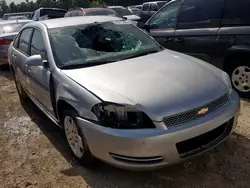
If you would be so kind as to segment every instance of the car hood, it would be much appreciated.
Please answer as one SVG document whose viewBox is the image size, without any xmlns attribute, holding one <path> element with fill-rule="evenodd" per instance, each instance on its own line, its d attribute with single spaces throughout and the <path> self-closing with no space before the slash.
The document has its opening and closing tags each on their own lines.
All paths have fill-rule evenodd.
<svg viewBox="0 0 250 188">
<path fill-rule="evenodd" d="M 225 73 L 209 64 L 195 58 L 169 50 L 165 50 L 160 52 L 118 62 L 91 67 L 71 70 L 62 70 L 63 73 L 96 95 L 103 100 L 116 103 L 134 105 L 137 109 L 145 112 L 153 121 L 162 121 L 162 118 L 171 115 L 202 106 L 218 98 L 228 92 L 229 90 L 221 75 Z"/>
<path fill-rule="evenodd" d="M 139 16 L 135 15 L 127 15 L 122 17 L 125 17 L 129 20 L 137 21 L 141 19 Z"/>
</svg>

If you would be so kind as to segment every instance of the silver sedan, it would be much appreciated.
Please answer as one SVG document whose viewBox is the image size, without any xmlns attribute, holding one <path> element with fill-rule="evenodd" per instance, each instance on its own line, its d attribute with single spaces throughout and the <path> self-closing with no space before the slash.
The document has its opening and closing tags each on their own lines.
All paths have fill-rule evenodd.
<svg viewBox="0 0 250 188">
<path fill-rule="evenodd" d="M 100 16 L 88 17 L 75 17 L 34 22 L 27 24 L 17 36 L 9 49 L 9 60 L 19 95 L 23 102 L 29 97 L 51 120 L 64 129 L 68 143 L 76 159 L 83 164 L 91 163 L 95 157 L 118 167 L 132 169 L 151 169 L 176 163 L 208 150 L 219 144 L 231 134 L 236 125 L 240 104 L 238 95 L 231 87 L 230 79 L 226 73 L 202 61 L 186 55 L 164 49 L 148 35 L 130 23 L 119 18 Z"/>
</svg>

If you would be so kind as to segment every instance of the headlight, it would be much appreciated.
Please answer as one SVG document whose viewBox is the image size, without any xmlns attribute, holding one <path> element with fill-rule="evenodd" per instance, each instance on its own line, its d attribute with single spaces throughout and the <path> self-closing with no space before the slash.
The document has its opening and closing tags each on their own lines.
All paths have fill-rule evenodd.
<svg viewBox="0 0 250 188">
<path fill-rule="evenodd" d="M 231 79 L 230 78 L 226 72 L 223 72 L 222 77 L 222 78 L 224 82 L 227 86 L 228 90 L 229 88 L 229 93 L 233 92 L 232 91 Z"/>
<path fill-rule="evenodd" d="M 107 127 L 118 128 L 123 129 L 144 128 L 155 128 L 154 124 L 153 123 L 148 116 L 144 113 L 136 110 L 136 108 L 132 106 L 126 106 L 118 104 L 110 103 L 99 103 L 101 104 L 96 104 L 92 109 L 92 111 L 96 116 L 100 125 Z"/>
</svg>

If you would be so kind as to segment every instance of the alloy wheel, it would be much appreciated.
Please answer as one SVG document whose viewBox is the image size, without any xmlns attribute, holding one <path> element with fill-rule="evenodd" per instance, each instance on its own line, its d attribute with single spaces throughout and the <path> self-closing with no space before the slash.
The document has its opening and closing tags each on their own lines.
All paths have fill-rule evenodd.
<svg viewBox="0 0 250 188">
<path fill-rule="evenodd" d="M 83 142 L 81 136 L 79 134 L 77 126 L 73 118 L 69 116 L 66 116 L 64 119 L 64 125 L 65 133 L 67 138 L 68 144 L 69 144 L 71 149 L 75 155 L 79 158 L 81 158 L 83 155 L 84 151 Z"/>
<path fill-rule="evenodd" d="M 235 68 L 232 74 L 231 81 L 232 79 L 232 84 L 233 84 L 235 88 L 241 92 L 249 92 L 250 90 L 250 68 L 246 66 L 240 66 L 236 68 Z"/>
</svg>

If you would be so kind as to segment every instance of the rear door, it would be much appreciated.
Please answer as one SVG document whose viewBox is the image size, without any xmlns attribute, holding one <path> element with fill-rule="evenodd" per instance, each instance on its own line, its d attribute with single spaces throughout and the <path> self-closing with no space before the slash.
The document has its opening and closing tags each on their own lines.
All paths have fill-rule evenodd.
<svg viewBox="0 0 250 188">
<path fill-rule="evenodd" d="M 156 3 L 151 3 L 150 6 L 149 14 L 149 18 L 153 16 L 158 10 L 158 7 Z"/>
<path fill-rule="evenodd" d="M 231 47 L 234 46 L 239 46 L 238 50 L 245 50 L 242 46 L 246 46 L 250 47 L 250 18 L 249 13 L 250 1 L 248 0 L 237 0 L 239 1 L 231 0 L 227 0 L 224 10 L 223 17 L 221 22 L 221 26 L 219 30 L 218 35 L 216 42 L 215 49 L 215 54 L 212 61 L 216 63 L 216 65 L 217 65 L 222 68 L 222 64 L 224 63 L 225 59 L 227 56 Z"/>
<path fill-rule="evenodd" d="M 215 51 L 214 46 L 219 28 L 225 0 L 184 0 L 184 1 L 180 10 L 177 23 L 176 30 L 174 37 L 174 50 L 188 54 L 204 60 L 210 62 L 213 55 Z"/>
<path fill-rule="evenodd" d="M 30 93 L 29 83 L 28 76 L 28 72 L 27 67 L 25 63 L 26 60 L 29 56 L 29 46 L 31 35 L 33 31 L 33 29 L 31 28 L 27 28 L 21 31 L 14 43 L 12 57 L 9 57 L 12 59 L 12 63 L 14 67 L 15 72 L 18 79 L 22 85 L 22 86 L 25 90 L 26 91 Z"/>
<path fill-rule="evenodd" d="M 177 0 L 172 2 L 168 4 L 159 11 L 146 23 L 148 26 L 150 35 L 154 37 L 157 41 L 159 43 L 166 48 L 170 49 L 174 49 L 174 45 L 173 38 L 174 36 L 176 23 L 178 11 L 181 5 L 181 0 Z"/>
</svg>

